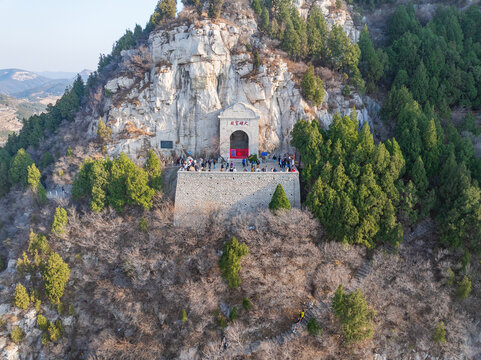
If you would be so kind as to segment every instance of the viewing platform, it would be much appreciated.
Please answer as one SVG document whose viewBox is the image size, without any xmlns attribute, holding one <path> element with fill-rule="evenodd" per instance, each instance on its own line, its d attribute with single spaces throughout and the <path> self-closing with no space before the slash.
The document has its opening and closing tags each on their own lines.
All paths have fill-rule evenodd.
<svg viewBox="0 0 481 360">
<path fill-rule="evenodd" d="M 205 221 L 212 212 L 219 212 L 220 218 L 229 217 L 248 212 L 255 212 L 267 209 L 277 186 L 281 184 L 292 207 L 300 208 L 301 203 L 300 192 L 299 171 L 287 172 L 282 169 L 271 160 L 260 164 L 260 168 L 266 166 L 270 169 L 274 169 L 278 171 L 255 172 L 247 171 L 243 171 L 242 162 L 239 166 L 234 165 L 238 171 L 220 171 L 220 166 L 216 163 L 216 169 L 201 171 L 192 171 L 178 170 L 177 175 L 174 222 L 175 226 L 196 226 Z M 235 164 L 240 163 L 236 160 Z"/>
</svg>

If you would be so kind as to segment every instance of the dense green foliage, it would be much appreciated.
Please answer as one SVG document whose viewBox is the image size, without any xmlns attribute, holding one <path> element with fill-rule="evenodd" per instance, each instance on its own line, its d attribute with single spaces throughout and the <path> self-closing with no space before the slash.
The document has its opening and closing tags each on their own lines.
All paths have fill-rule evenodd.
<svg viewBox="0 0 481 360">
<path fill-rule="evenodd" d="M 111 205 L 118 211 L 122 211 L 126 204 L 143 206 L 146 210 L 151 208 L 155 190 L 149 186 L 149 177 L 147 172 L 143 169 L 136 166 L 123 152 L 116 160 L 103 159 L 97 160 L 87 159 L 82 165 L 74 181 L 72 191 L 73 197 L 77 200 L 84 198 L 90 198 L 90 206 L 93 211 L 98 212 L 102 211 L 106 206 Z"/>
<path fill-rule="evenodd" d="M 294 127 L 292 143 L 300 153 L 304 167 L 302 175 L 309 191 L 306 204 L 312 213 L 321 221 L 329 236 L 337 240 L 353 244 L 363 244 L 371 248 L 376 242 L 385 241 L 396 243 L 402 239 L 403 231 L 396 215 L 396 209 L 402 201 L 402 195 L 396 185 L 404 170 L 405 162 L 399 146 L 394 139 L 375 145 L 367 122 L 359 131 L 355 108 L 348 117 L 336 114 L 329 130 L 323 131 L 317 123 L 299 120 Z"/>
<path fill-rule="evenodd" d="M 366 24 L 361 32 L 358 45 L 361 51 L 359 62 L 359 68 L 366 82 L 366 89 L 368 93 L 375 93 L 377 89 L 377 85 L 376 85 L 383 75 L 386 67 L 387 67 L 387 56 L 385 52 L 379 49 L 376 51 L 371 40 L 367 26 Z"/>
<path fill-rule="evenodd" d="M 40 180 L 41 176 L 40 172 L 37 168 L 34 163 L 27 167 L 27 182 L 30 188 L 33 192 L 36 192 L 39 184 L 40 184 Z"/>
<path fill-rule="evenodd" d="M 320 8 L 316 6 L 312 7 L 306 22 L 301 16 L 297 8 L 291 0 L 266 0 L 260 1 L 256 0 L 252 2 L 253 9 L 261 16 L 260 27 L 266 33 L 280 41 L 280 46 L 294 60 L 304 60 L 317 65 L 327 66 L 334 70 L 344 73 L 353 85 L 363 88 L 364 84 L 358 66 L 360 54 L 360 50 L 357 44 L 352 44 L 341 26 L 335 24 L 330 31 Z"/>
<path fill-rule="evenodd" d="M 227 280 L 230 287 L 232 288 L 236 288 L 241 285 L 241 280 L 238 274 L 241 268 L 240 262 L 241 258 L 249 253 L 249 249 L 245 243 L 240 244 L 237 239 L 233 237 L 232 241 L 226 242 L 224 246 L 223 251 L 221 258 L 219 262 L 219 266 L 223 277 Z"/>
<path fill-rule="evenodd" d="M 282 209 L 285 210 L 289 210 L 291 209 L 291 205 L 289 201 L 281 184 L 278 184 L 275 191 L 269 204 L 269 209 L 274 211 Z"/>
<path fill-rule="evenodd" d="M 28 166 L 27 170 L 28 174 L 27 179 L 28 184 L 36 199 L 39 204 L 44 204 L 46 200 L 46 191 L 41 182 L 40 183 L 41 176 L 40 172 L 37 168 L 34 163 L 32 165 Z"/>
<path fill-rule="evenodd" d="M 55 211 L 54 218 L 52 224 L 51 229 L 52 233 L 61 234 L 66 230 L 64 229 L 67 224 L 68 220 L 67 215 L 67 211 L 61 207 L 57 207 Z"/>
<path fill-rule="evenodd" d="M 36 324 L 38 329 L 39 329 L 42 331 L 46 331 L 48 328 L 48 321 L 43 315 L 39 314 L 37 316 Z"/>
<path fill-rule="evenodd" d="M 69 277 L 70 271 L 69 267 L 57 253 L 53 253 L 48 259 L 45 265 L 41 268 L 42 278 L 44 282 L 45 291 L 49 299 L 53 303 L 58 303 L 61 297 L 63 296 L 67 282 Z"/>
<path fill-rule="evenodd" d="M 305 99 L 312 101 L 315 106 L 317 106 L 321 104 L 324 98 L 325 92 L 321 78 L 315 75 L 314 70 L 314 66 L 310 65 L 307 70 L 302 80 L 301 85 L 302 92 Z"/>
<path fill-rule="evenodd" d="M 150 19 L 149 24 L 154 27 L 168 19 L 172 19 L 175 18 L 176 12 L 176 0 L 159 0 L 153 14 Z"/>
<path fill-rule="evenodd" d="M 16 285 L 14 295 L 14 306 L 20 309 L 24 310 L 28 308 L 30 304 L 30 299 L 25 287 L 21 284 L 20 283 Z"/>
<path fill-rule="evenodd" d="M 8 179 L 11 186 L 18 184 L 24 187 L 26 187 L 28 183 L 28 170 L 29 166 L 33 164 L 33 161 L 29 154 L 22 148 L 17 151 L 17 153 L 13 158 L 9 170 L 8 175 Z"/>
<path fill-rule="evenodd" d="M 76 113 L 80 107 L 82 101 L 86 92 L 84 84 L 79 75 L 71 87 L 67 89 L 62 97 L 58 100 L 54 106 L 49 105 L 46 112 L 39 115 L 34 115 L 24 121 L 24 125 L 18 135 L 14 134 L 10 135 L 6 144 L 3 148 L 0 148 L 0 196 L 4 195 L 9 191 L 11 187 L 19 184 L 25 187 L 27 184 L 27 167 L 33 163 L 31 156 L 23 149 L 27 149 L 31 146 L 35 148 L 39 146 L 41 140 L 48 134 L 54 133 L 58 128 L 63 120 L 73 121 Z M 38 194 L 43 199 L 45 193 L 44 189 L 39 189 Z"/>
<path fill-rule="evenodd" d="M 399 6 L 389 21 L 388 28 L 389 43 L 386 49 L 389 60 L 389 74 L 396 87 L 406 86 L 412 94 L 414 99 L 422 106 L 429 104 L 441 109 L 452 106 L 481 107 L 481 26 L 481 12 L 479 7 L 474 6 L 463 12 L 459 11 L 454 7 L 438 7 L 434 16 L 424 27 L 416 17 L 413 5 Z"/>
<path fill-rule="evenodd" d="M 372 321 L 375 313 L 368 305 L 366 299 L 359 289 L 349 294 L 344 293 L 342 285 L 340 285 L 336 291 L 333 299 L 332 306 L 336 316 L 339 320 L 341 324 L 346 343 L 353 343 L 373 337 L 373 328 Z"/>
</svg>

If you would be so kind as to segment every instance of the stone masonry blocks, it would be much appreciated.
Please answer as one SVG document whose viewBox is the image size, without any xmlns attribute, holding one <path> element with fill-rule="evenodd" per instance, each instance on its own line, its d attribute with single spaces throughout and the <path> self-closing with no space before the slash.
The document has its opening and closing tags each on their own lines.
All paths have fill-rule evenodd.
<svg viewBox="0 0 481 360">
<path fill-rule="evenodd" d="M 266 172 L 195 172 L 179 171 L 177 175 L 177 185 L 175 199 L 174 225 L 179 226 L 198 226 L 213 210 L 225 217 L 267 209 L 278 183 L 282 185 L 292 207 L 300 208 L 300 185 L 298 172 Z"/>
</svg>

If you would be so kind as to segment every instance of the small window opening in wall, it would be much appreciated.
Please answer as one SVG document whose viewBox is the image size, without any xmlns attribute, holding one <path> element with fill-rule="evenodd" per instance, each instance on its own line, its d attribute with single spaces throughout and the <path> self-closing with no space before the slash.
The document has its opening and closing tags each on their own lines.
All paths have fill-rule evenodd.
<svg viewBox="0 0 481 360">
<path fill-rule="evenodd" d="M 164 149 L 173 149 L 173 141 L 161 141 L 161 148 Z"/>
</svg>

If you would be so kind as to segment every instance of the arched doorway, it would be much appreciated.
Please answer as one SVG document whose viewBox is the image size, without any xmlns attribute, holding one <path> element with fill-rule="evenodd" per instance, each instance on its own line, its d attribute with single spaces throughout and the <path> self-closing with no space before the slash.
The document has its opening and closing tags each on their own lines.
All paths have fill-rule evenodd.
<svg viewBox="0 0 481 360">
<path fill-rule="evenodd" d="M 231 134 L 230 139 L 230 158 L 237 159 L 247 158 L 249 155 L 249 137 L 244 131 L 238 130 Z"/>
</svg>

